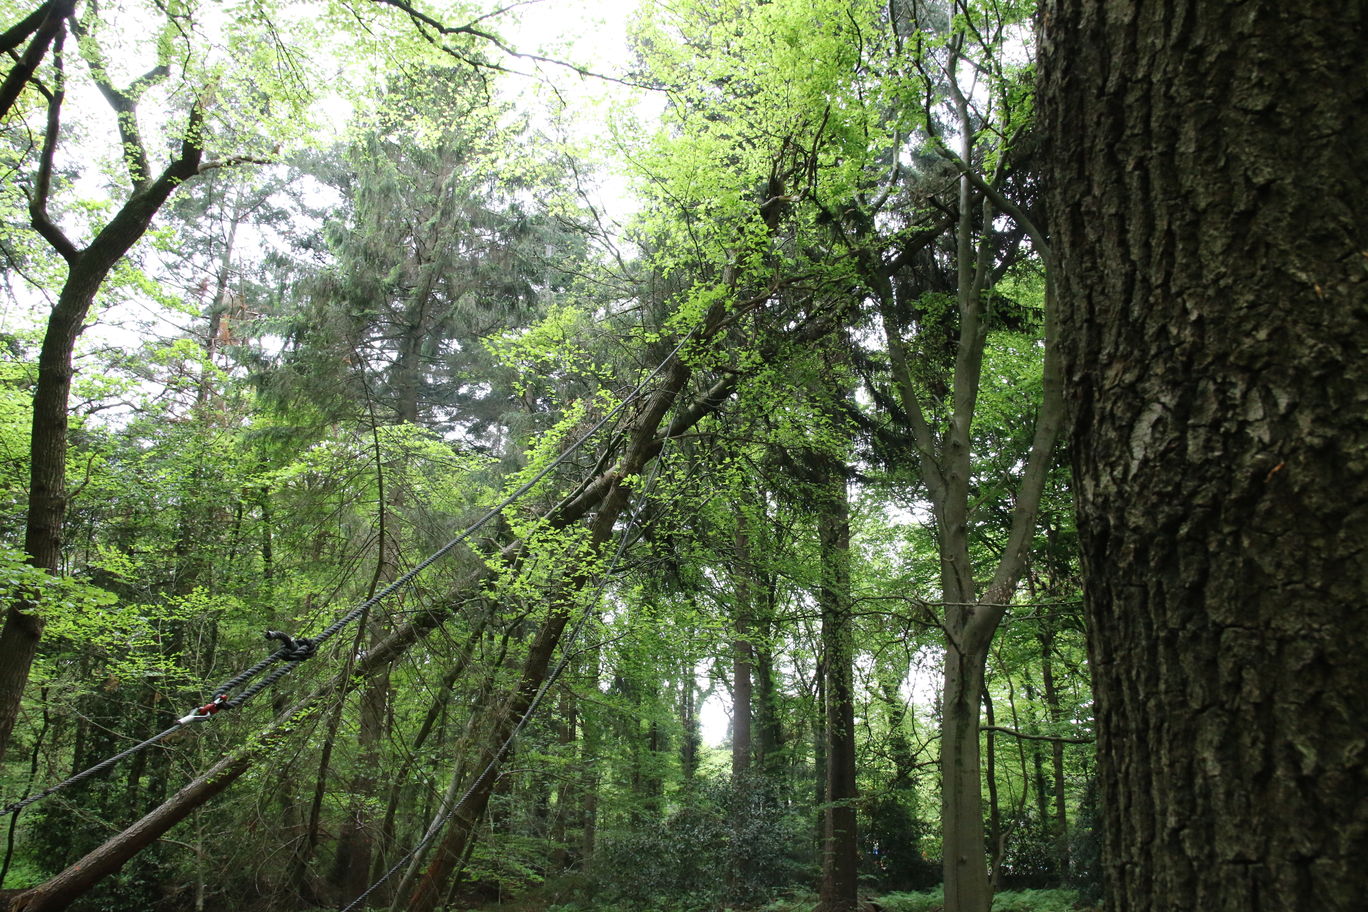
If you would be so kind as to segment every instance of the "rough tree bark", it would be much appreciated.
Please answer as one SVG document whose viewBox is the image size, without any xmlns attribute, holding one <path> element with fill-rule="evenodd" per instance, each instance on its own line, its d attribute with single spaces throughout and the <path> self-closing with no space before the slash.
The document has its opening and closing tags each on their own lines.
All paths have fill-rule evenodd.
<svg viewBox="0 0 1368 912">
<path fill-rule="evenodd" d="M 1368 764 L 1363 717 L 1368 691 L 1363 659 L 1368 640 L 1368 262 L 1368 54 L 1368 4 L 1265 0 L 1235 4 L 1048 1 L 1042 13 L 1041 105 L 1051 143 L 1047 165 L 1058 283 L 1096 707 L 1107 908 L 1115 911 L 1197 909 L 1209 912 L 1338 912 L 1362 908 L 1368 885 Z"/>
</svg>

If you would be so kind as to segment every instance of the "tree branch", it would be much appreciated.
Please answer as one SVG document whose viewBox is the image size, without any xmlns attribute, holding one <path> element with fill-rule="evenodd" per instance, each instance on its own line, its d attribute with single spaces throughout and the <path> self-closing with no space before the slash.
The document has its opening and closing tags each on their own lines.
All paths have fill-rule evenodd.
<svg viewBox="0 0 1368 912">
<path fill-rule="evenodd" d="M 955 166 L 967 180 L 988 197 L 999 210 L 1011 217 L 1016 224 L 1025 231 L 1042 257 L 1048 261 L 1051 255 L 1048 241 L 1029 216 L 1017 205 L 1007 198 L 975 172 L 962 158 L 946 147 L 940 139 L 932 135 L 932 147 L 937 153 Z"/>
<path fill-rule="evenodd" d="M 54 158 L 60 132 L 60 116 L 65 94 L 63 56 L 65 28 L 59 28 L 54 43 L 54 65 L 56 72 L 54 87 L 49 99 L 43 145 L 40 154 L 37 183 L 29 202 L 30 221 L 35 230 L 70 264 L 74 264 L 80 254 L 75 245 L 53 221 L 48 212 Z"/>
<path fill-rule="evenodd" d="M 48 0 L 20 21 L 0 34 L 0 53 L 8 54 L 13 51 L 45 22 L 53 6 L 52 0 Z"/>
<path fill-rule="evenodd" d="M 429 15 L 418 10 L 406 0 L 372 0 L 378 4 L 391 7 L 405 14 L 422 29 L 430 30 L 442 37 L 464 35 L 480 39 L 487 42 L 509 57 L 547 64 L 567 69 L 583 77 L 598 79 L 631 87 L 656 91 L 661 90 L 660 86 L 646 84 L 597 72 L 568 62 L 529 53 L 516 51 L 491 32 L 475 27 L 474 23 L 506 11 L 519 4 L 512 4 L 481 16 L 466 25 L 458 26 L 448 26 Z M 474 66 L 484 66 L 500 72 L 517 72 L 491 62 L 471 60 L 445 45 L 437 45 L 443 50 Z"/>
<path fill-rule="evenodd" d="M 63 24 L 74 12 L 76 0 L 50 0 L 19 23 L 4 32 L 0 39 L 0 52 L 11 52 L 31 33 L 33 37 L 23 56 L 14 64 L 0 89 L 0 120 L 6 116 L 28 82 L 36 71 L 49 46 L 64 32 Z"/>
<path fill-rule="evenodd" d="M 74 20 L 72 28 L 78 40 L 81 53 L 99 90 L 115 113 L 123 150 L 123 158 L 131 181 L 135 190 L 140 190 L 149 182 L 151 173 L 150 161 L 138 127 L 136 106 L 142 94 L 149 88 L 163 81 L 170 73 L 169 66 L 161 62 L 133 81 L 126 90 L 117 89 L 110 79 L 104 55 L 94 35 L 84 24 Z M 92 16 L 98 7 L 92 3 L 90 9 Z"/>
<path fill-rule="evenodd" d="M 1052 736 L 1028 734 L 1000 726 L 990 725 L 980 726 L 980 731 L 1003 733 L 1020 739 L 1077 744 L 1094 744 L 1095 738 L 1072 738 L 1061 736 Z"/>
</svg>

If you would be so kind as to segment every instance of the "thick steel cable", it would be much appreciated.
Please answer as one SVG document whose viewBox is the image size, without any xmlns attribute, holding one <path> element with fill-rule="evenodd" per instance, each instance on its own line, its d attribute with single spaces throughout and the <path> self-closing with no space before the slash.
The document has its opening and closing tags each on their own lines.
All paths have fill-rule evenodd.
<svg viewBox="0 0 1368 912">
<path fill-rule="evenodd" d="M 303 661 L 313 656 L 319 647 L 384 599 L 408 583 L 525 495 L 555 469 L 586 444 L 588 440 L 638 398 L 649 383 L 663 371 L 696 333 L 696 327 L 685 334 L 665 358 L 614 407 L 547 465 L 459 534 L 401 576 L 328 626 L 317 637 L 288 642 L 275 652 L 224 682 L 214 692 L 213 701 L 188 714 L 164 731 L 29 797 L 0 809 L 0 817 L 22 810 L 147 748 L 193 722 L 211 719 L 219 710 L 237 708 L 265 689 L 289 674 Z M 281 660 L 287 662 L 231 699 L 226 693 L 247 682 Z"/>
<path fill-rule="evenodd" d="M 72 776 L 29 797 L 6 806 L 0 812 L 0 817 L 15 813 L 55 793 L 104 770 L 160 741 L 181 728 L 183 723 L 178 722 L 169 728 Z"/>
</svg>

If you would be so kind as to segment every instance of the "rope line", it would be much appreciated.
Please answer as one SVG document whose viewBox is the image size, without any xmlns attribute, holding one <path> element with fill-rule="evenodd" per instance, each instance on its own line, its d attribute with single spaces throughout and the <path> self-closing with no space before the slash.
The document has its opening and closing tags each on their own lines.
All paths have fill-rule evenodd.
<svg viewBox="0 0 1368 912">
<path fill-rule="evenodd" d="M 57 792 L 85 779 L 101 772 L 124 759 L 145 749 L 167 737 L 181 728 L 183 723 L 177 723 L 157 734 L 72 776 L 29 797 L 6 806 L 0 813 L 1 816 L 17 813 L 27 807 L 44 799 Z"/>
<path fill-rule="evenodd" d="M 561 658 L 549 675 L 545 678 L 512 731 L 495 752 L 489 762 L 457 801 L 451 803 L 448 808 L 432 821 L 424 835 L 415 845 L 340 912 L 351 912 L 435 839 L 450 820 L 499 764 L 525 726 L 532 719 L 546 694 L 556 683 L 573 655 L 570 648 L 579 637 L 593 613 L 590 606 L 597 603 L 607 588 L 607 583 L 626 549 L 632 528 L 637 525 L 645 506 L 647 495 L 654 486 L 663 453 L 656 460 L 652 473 L 642 491 L 640 504 L 622 530 L 616 550 L 599 580 L 593 597 L 568 637 L 561 643 Z"/>
<path fill-rule="evenodd" d="M 696 326 L 683 336 L 666 357 L 617 404 L 553 460 L 460 533 L 401 576 L 330 624 L 315 637 L 294 639 L 279 631 L 266 631 L 266 639 L 281 641 L 283 645 L 273 653 L 219 685 L 211 701 L 193 710 L 164 731 L 29 797 L 0 809 L 0 817 L 20 811 L 149 747 L 189 724 L 210 719 L 220 711 L 240 707 L 253 697 L 289 674 L 304 661 L 316 654 L 321 646 L 376 605 L 411 581 L 524 496 L 581 448 L 600 430 L 638 398 L 649 384 L 663 371 L 697 332 Z M 255 678 L 271 666 L 281 662 L 285 663 L 232 697 L 230 692 Z"/>
</svg>

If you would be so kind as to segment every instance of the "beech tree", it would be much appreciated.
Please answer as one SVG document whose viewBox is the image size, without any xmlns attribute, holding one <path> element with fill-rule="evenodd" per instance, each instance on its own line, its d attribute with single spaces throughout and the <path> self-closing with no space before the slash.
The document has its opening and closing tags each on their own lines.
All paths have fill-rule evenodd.
<svg viewBox="0 0 1368 912">
<path fill-rule="evenodd" d="M 1368 83 L 1368 5 L 1268 0 L 1241 4 L 1048 1 L 1042 8 L 1041 103 L 1048 137 L 1052 236 L 1058 249 L 1061 326 L 1096 702 L 1107 909 L 1124 910 L 1347 910 L 1361 908 L 1368 884 L 1368 756 L 1363 749 L 1368 568 L 1368 224 L 1361 209 L 1368 192 Z"/>
</svg>

